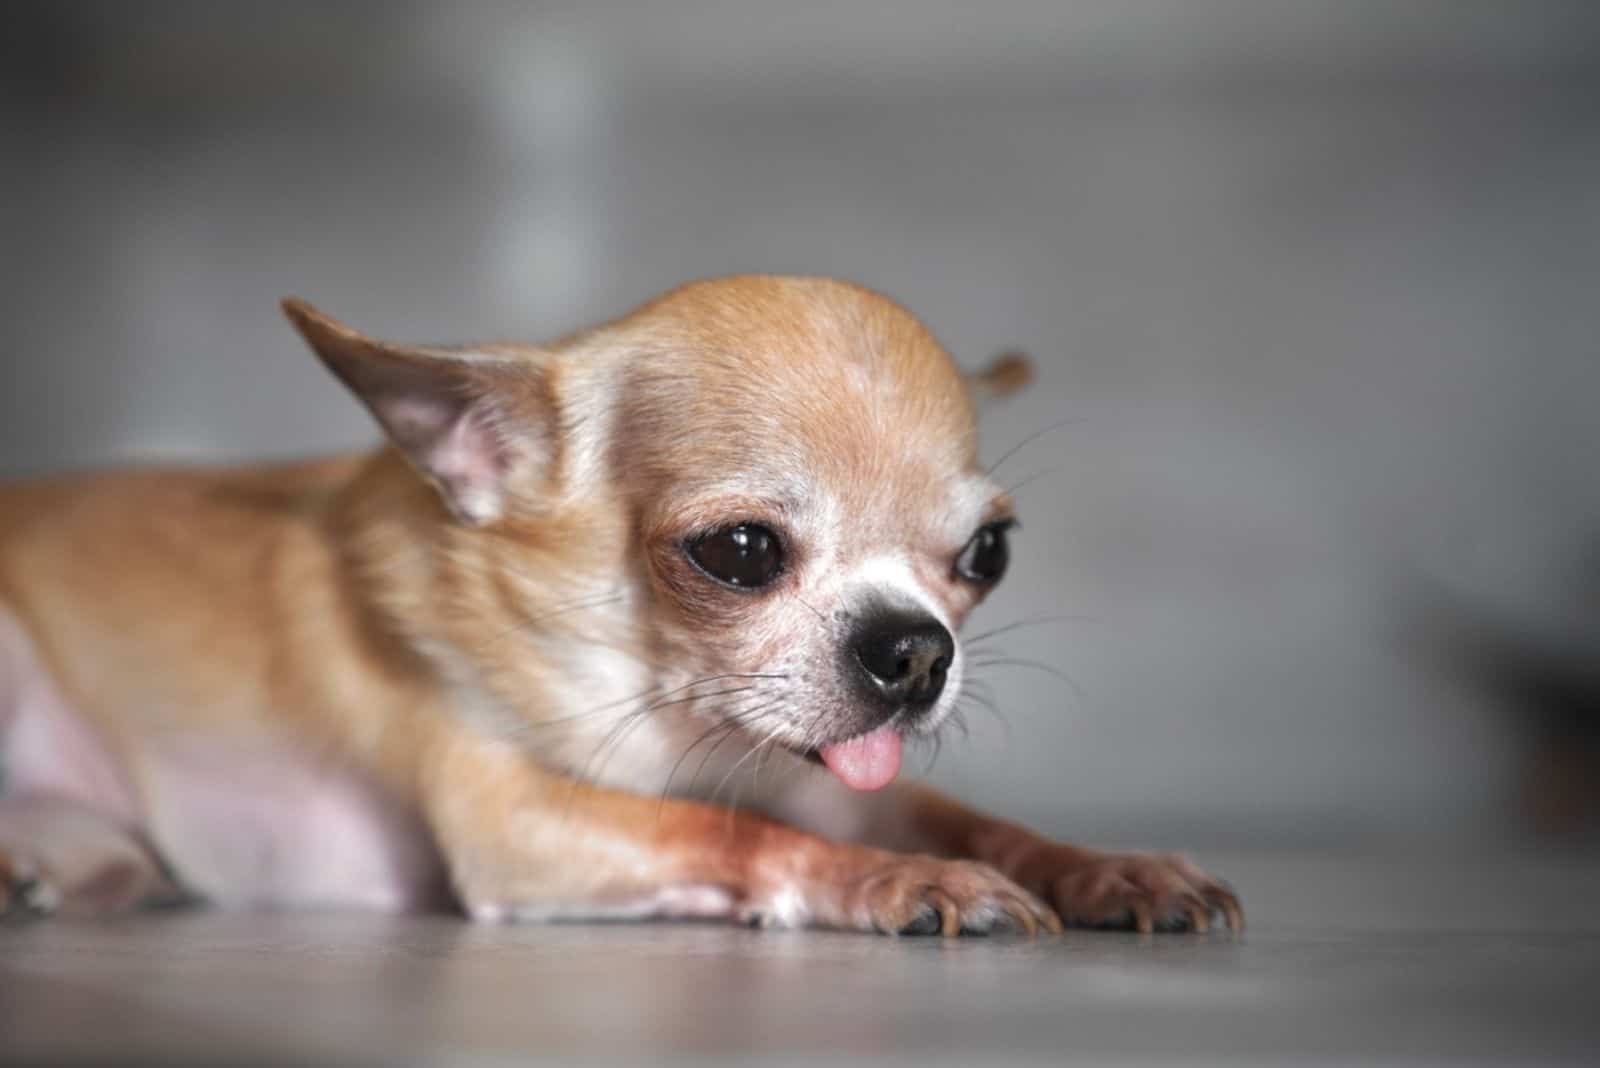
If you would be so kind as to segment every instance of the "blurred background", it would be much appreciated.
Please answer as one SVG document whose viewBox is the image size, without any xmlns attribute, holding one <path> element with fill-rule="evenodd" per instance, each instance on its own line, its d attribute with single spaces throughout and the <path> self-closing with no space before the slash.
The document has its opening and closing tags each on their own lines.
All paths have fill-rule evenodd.
<svg viewBox="0 0 1600 1068">
<path fill-rule="evenodd" d="M 933 777 L 981 802 L 1070 835 L 1147 843 L 1439 841 L 1593 830 L 1600 726 L 1600 10 L 1593 2 L 1101 0 L 823 2 L 219 4 L 7 3 L 0 43 L 0 323 L 0 476 L 26 476 L 138 460 L 291 457 L 370 443 L 369 421 L 299 345 L 275 308 L 280 295 L 301 294 L 369 332 L 411 340 L 538 339 L 607 318 L 683 280 L 743 271 L 834 274 L 880 288 L 913 308 L 969 367 L 1012 345 L 1034 353 L 1041 381 L 985 425 L 989 459 L 1060 420 L 1004 462 L 1025 520 L 1011 578 L 980 612 L 973 631 L 1056 614 L 1075 618 L 1013 631 L 1005 655 L 1046 665 L 1000 664 L 984 672 L 1007 723 L 974 709 L 970 742 L 947 746 Z"/>
</svg>

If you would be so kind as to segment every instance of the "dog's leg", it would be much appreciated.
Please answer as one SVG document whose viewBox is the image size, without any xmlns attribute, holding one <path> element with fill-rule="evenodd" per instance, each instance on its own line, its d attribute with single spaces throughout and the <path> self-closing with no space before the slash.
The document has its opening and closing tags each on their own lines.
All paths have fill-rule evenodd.
<svg viewBox="0 0 1600 1068">
<path fill-rule="evenodd" d="M 479 920 L 677 917 L 729 918 L 760 925 L 825 927 L 899 933 L 1059 929 L 1055 916 L 1044 904 L 985 864 L 896 854 L 860 846 L 833 843 L 758 816 L 699 803 L 649 798 L 582 785 L 542 770 L 520 750 L 458 737 L 435 752 L 420 777 L 423 803 L 465 909 Z"/>
<path fill-rule="evenodd" d="M 99 914 L 120 911 L 173 896 L 175 892 L 148 849 L 126 831 L 92 809 L 72 801 L 44 796 L 0 798 L 0 915 L 44 914 L 58 911 L 68 914 Z"/>
<path fill-rule="evenodd" d="M 132 799 L 110 753 L 84 719 L 77 714 L 54 681 L 17 616 L 0 601 L 0 915 L 56 912 L 96 913 L 121 910 L 173 891 L 147 847 L 127 828 L 134 812 Z"/>
</svg>

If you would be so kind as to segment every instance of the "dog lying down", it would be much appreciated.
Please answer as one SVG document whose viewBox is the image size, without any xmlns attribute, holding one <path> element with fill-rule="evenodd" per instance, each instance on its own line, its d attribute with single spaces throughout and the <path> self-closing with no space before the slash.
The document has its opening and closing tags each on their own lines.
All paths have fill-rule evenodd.
<svg viewBox="0 0 1600 1068">
<path fill-rule="evenodd" d="M 824 278 L 741 277 L 686 285 L 613 322 L 546 345 L 408 346 L 368 338 L 294 299 L 283 310 L 314 352 L 370 410 L 389 440 L 374 453 L 271 468 L 145 470 L 0 487 L 0 908 L 99 913 L 182 892 L 226 906 L 350 906 L 392 910 L 458 906 L 476 920 L 692 917 L 897 933 L 1059 932 L 1062 924 L 1176 931 L 1242 923 L 1236 896 L 1182 857 L 1107 853 L 1051 841 L 899 778 L 903 746 L 946 725 L 968 667 L 956 630 L 1006 570 L 1013 504 L 976 462 L 973 396 L 1011 391 L 1029 376 L 1015 357 L 967 379 L 915 317 L 876 293 Z"/>
</svg>

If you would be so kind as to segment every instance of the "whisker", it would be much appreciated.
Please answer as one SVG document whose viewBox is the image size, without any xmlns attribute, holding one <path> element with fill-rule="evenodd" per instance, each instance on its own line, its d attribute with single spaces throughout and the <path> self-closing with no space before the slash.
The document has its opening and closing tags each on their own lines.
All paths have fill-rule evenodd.
<svg viewBox="0 0 1600 1068">
<path fill-rule="evenodd" d="M 964 689 L 956 700 L 968 700 L 987 711 L 1009 729 L 1009 722 L 999 709 L 997 704 L 991 695 L 975 690 Z"/>
<path fill-rule="evenodd" d="M 694 694 L 671 701 L 656 701 L 642 708 L 628 713 L 611 730 L 596 749 L 596 755 L 610 744 L 610 751 L 595 771 L 594 778 L 598 779 L 611 755 L 619 749 L 629 734 L 652 713 L 662 708 L 686 702 L 754 691 L 760 688 L 754 685 L 727 689 L 707 694 Z M 585 772 L 593 757 L 585 763 Z M 619 727 L 623 728 L 620 735 L 617 734 Z M 740 717 L 733 717 L 736 723 Z"/>
<path fill-rule="evenodd" d="M 745 762 L 768 746 L 775 744 L 777 739 L 773 736 L 758 742 L 743 756 L 731 766 L 709 796 L 708 801 L 713 802 L 727 783 Z M 737 809 L 738 785 L 736 784 L 733 800 L 729 809 Z"/>
<path fill-rule="evenodd" d="M 569 603 L 521 621 L 515 625 L 493 636 L 472 651 L 474 654 L 480 653 L 510 636 L 538 625 L 551 619 L 577 611 L 602 607 L 621 602 L 625 597 L 625 593 L 612 593 L 598 598 L 589 598 Z"/>
<path fill-rule="evenodd" d="M 1066 469 L 1066 465 L 1057 464 L 1033 473 L 1022 479 L 1003 488 L 1003 492 L 1012 497 L 1022 488 L 1042 478 L 1062 472 Z"/>
<path fill-rule="evenodd" d="M 796 600 L 809 610 L 826 626 L 827 620 L 823 613 L 813 606 L 796 592 L 794 596 Z"/>
<path fill-rule="evenodd" d="M 805 749 L 814 749 L 819 748 L 823 740 L 817 733 L 817 728 L 830 710 L 826 706 L 818 708 L 809 718 L 801 731 L 801 735 Z"/>
<path fill-rule="evenodd" d="M 671 769 L 662 790 L 661 800 L 663 803 L 670 794 L 671 784 L 678 771 L 694 750 L 716 733 L 734 731 L 743 725 L 747 716 L 771 707 L 777 701 L 769 701 L 751 709 L 737 710 L 715 723 L 688 746 L 675 762 Z M 693 790 L 694 780 L 691 780 L 690 789 Z"/>
<path fill-rule="evenodd" d="M 775 700 L 733 718 L 730 724 L 730 730 L 723 734 L 702 757 L 690 782 L 689 791 L 693 791 L 708 762 L 729 738 L 736 734 L 740 728 L 757 721 L 764 716 L 779 702 Z"/>
<path fill-rule="evenodd" d="M 628 713 L 601 742 L 597 752 L 610 745 L 610 751 L 595 770 L 593 778 L 598 779 L 611 756 L 621 747 L 627 736 L 633 732 L 652 713 L 665 706 L 721 695 L 744 693 L 757 688 L 752 686 L 728 689 L 710 694 L 693 696 L 663 703 L 654 703 Z M 616 732 L 622 727 L 620 734 Z"/>
<path fill-rule="evenodd" d="M 1047 616 L 1033 617 L 1021 620 L 985 631 L 962 639 L 964 645 L 969 648 L 988 639 L 1029 626 L 1087 622 L 1102 624 L 1103 620 L 1092 616 L 1068 614 L 1053 614 Z"/>
<path fill-rule="evenodd" d="M 736 725 L 725 720 L 714 723 L 695 739 L 679 756 L 670 770 L 662 789 L 658 804 L 658 816 L 662 806 L 671 794 L 672 782 L 682 765 L 692 753 L 696 749 L 714 734 L 735 729 Z"/>
<path fill-rule="evenodd" d="M 521 733 L 539 728 L 566 725 L 633 702 L 643 700 L 654 695 L 662 699 L 672 697 L 692 688 L 720 681 L 758 679 L 787 679 L 787 674 L 761 673 L 724 673 L 696 679 L 665 691 L 658 685 L 633 695 L 607 702 L 586 711 L 524 724 L 514 733 Z M 710 697 L 716 694 L 707 694 L 701 696 Z"/>
<path fill-rule="evenodd" d="M 648 710 L 653 711 L 690 702 L 722 696 L 726 696 L 749 692 L 760 688 L 754 684 L 749 686 L 732 687 L 707 693 L 697 693 L 671 700 L 662 700 L 650 703 Z"/>
<path fill-rule="evenodd" d="M 809 762 L 802 760 L 790 761 L 773 785 L 776 787 L 780 787 L 789 782 L 798 774 L 802 772 L 810 772 L 816 770 Z"/>
<path fill-rule="evenodd" d="M 765 755 L 758 758 L 752 776 L 752 787 L 759 789 L 759 778 L 765 764 Z M 775 750 L 776 746 L 774 745 L 769 747 L 766 755 L 770 755 Z M 772 742 L 776 743 L 776 737 L 775 735 Z"/>
<path fill-rule="evenodd" d="M 993 701 L 986 699 L 981 699 L 975 694 L 964 694 L 958 701 L 967 701 L 991 715 L 1000 725 L 1007 745 L 1014 744 L 1014 731 L 1010 721 L 999 709 Z"/>
<path fill-rule="evenodd" d="M 1067 426 L 1084 421 L 1082 416 L 1071 416 L 1054 422 L 1026 436 L 986 469 L 985 474 L 992 475 L 1004 463 L 1028 445 L 1044 435 Z"/>
<path fill-rule="evenodd" d="M 780 743 L 778 738 L 775 734 L 769 738 L 763 751 L 758 755 L 755 767 L 750 780 L 752 789 L 758 790 L 760 773 L 768 757 L 775 753 Z M 734 800 L 735 807 L 737 805 L 737 794 Z"/>
<path fill-rule="evenodd" d="M 606 764 L 628 735 L 648 718 L 649 706 L 627 712 L 619 719 L 602 738 L 585 762 L 575 778 L 578 783 L 587 782 L 597 784 Z M 600 754 L 605 754 L 591 776 L 589 769 Z"/>
<path fill-rule="evenodd" d="M 1016 666 L 1031 668 L 1054 676 L 1068 686 L 1080 700 L 1084 697 L 1081 687 L 1072 679 L 1059 669 L 1051 665 L 1033 659 L 1013 657 L 996 657 L 971 661 L 974 667 Z"/>
</svg>

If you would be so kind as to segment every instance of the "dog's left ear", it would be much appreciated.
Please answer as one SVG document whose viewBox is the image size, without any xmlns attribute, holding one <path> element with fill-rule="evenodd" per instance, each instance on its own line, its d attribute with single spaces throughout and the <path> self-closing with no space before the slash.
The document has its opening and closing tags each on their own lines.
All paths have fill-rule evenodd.
<svg viewBox="0 0 1600 1068">
<path fill-rule="evenodd" d="M 458 519 L 473 526 L 491 522 L 504 514 L 508 480 L 521 469 L 548 458 L 542 419 L 527 419 L 523 410 L 543 393 L 539 370 L 535 363 L 463 350 L 395 344 L 367 337 L 300 300 L 291 298 L 281 302 L 284 313 L 320 359 L 368 408 L 396 446 L 435 488 Z"/>
<path fill-rule="evenodd" d="M 1009 351 L 997 355 L 986 369 L 966 375 L 968 387 L 975 401 L 983 403 L 1015 394 L 1030 384 L 1034 376 L 1032 364 L 1029 358 L 1021 352 Z"/>
</svg>

